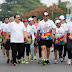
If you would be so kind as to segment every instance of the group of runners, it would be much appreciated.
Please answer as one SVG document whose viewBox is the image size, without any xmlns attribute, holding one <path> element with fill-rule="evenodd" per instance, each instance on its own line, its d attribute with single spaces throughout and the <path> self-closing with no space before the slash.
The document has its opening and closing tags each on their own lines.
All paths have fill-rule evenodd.
<svg viewBox="0 0 72 72">
<path fill-rule="evenodd" d="M 33 63 L 34 60 L 37 60 L 36 55 L 38 51 L 39 54 L 39 59 L 38 63 L 40 64 L 47 65 L 45 64 L 50 64 L 49 55 L 50 57 L 50 52 L 54 52 L 54 64 L 56 64 L 60 62 L 65 62 L 66 60 L 66 52 L 68 52 L 68 64 L 71 65 L 72 63 L 72 59 L 71 61 L 72 57 L 72 15 L 71 17 L 71 21 L 70 21 L 67 23 L 65 23 L 65 19 L 64 15 L 60 15 L 59 18 L 57 15 L 55 18 L 55 22 L 53 22 L 53 21 L 49 19 L 49 14 L 46 12 L 44 12 L 43 15 L 43 19 L 40 19 L 35 16 L 30 17 L 27 21 L 27 19 L 25 19 L 22 21 L 21 22 L 21 17 L 18 15 L 13 16 L 15 17 L 9 17 L 11 18 L 5 17 L 4 20 L 4 24 L 3 22 L 0 26 L 0 37 L 1 47 L 3 52 L 3 56 L 7 56 L 7 62 L 9 65 L 10 61 L 15 67 L 18 63 L 21 64 L 19 63 L 24 63 L 29 64 L 30 59 Z M 11 54 L 11 58 L 10 55 L 10 51 L 9 53 L 10 49 L 12 51 Z M 25 50 L 26 52 L 26 60 L 25 57 Z"/>
</svg>

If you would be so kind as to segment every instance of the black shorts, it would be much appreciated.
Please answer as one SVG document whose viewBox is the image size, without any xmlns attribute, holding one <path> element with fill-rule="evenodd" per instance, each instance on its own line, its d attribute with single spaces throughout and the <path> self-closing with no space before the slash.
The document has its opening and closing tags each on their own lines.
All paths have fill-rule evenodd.
<svg viewBox="0 0 72 72">
<path fill-rule="evenodd" d="M 7 41 L 5 45 L 5 49 L 8 50 L 10 50 L 11 45 L 10 41 Z"/>
<path fill-rule="evenodd" d="M 54 50 L 62 51 L 63 49 L 63 45 L 54 45 Z"/>
<path fill-rule="evenodd" d="M 41 38 L 40 42 L 40 46 L 41 46 L 45 45 L 48 49 L 49 48 L 52 46 L 52 40 L 42 40 Z"/>
<path fill-rule="evenodd" d="M 72 48 L 72 40 L 67 39 L 67 49 L 68 49 Z"/>
</svg>

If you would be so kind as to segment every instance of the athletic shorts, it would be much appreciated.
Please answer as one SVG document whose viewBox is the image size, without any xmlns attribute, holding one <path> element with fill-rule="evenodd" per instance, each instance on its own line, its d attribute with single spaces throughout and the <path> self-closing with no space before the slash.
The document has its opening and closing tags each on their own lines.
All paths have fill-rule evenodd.
<svg viewBox="0 0 72 72">
<path fill-rule="evenodd" d="M 72 48 L 72 40 L 67 39 L 67 46 L 68 50 L 70 48 Z"/>
<path fill-rule="evenodd" d="M 62 51 L 63 49 L 63 45 L 54 45 L 54 50 Z"/>
<path fill-rule="evenodd" d="M 5 45 L 5 49 L 8 50 L 10 50 L 11 45 L 10 41 L 7 41 Z"/>
<path fill-rule="evenodd" d="M 49 48 L 52 46 L 52 40 L 42 40 L 41 38 L 40 42 L 40 46 L 41 46 L 45 45 L 48 49 Z"/>
</svg>

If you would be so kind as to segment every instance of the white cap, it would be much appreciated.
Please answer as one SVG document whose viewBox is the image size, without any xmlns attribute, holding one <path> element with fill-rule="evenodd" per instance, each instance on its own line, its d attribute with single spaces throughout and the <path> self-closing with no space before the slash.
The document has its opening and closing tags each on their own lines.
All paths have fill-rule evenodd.
<svg viewBox="0 0 72 72">
<path fill-rule="evenodd" d="M 59 18 L 59 19 L 64 20 L 64 18 L 65 20 L 64 15 L 61 15 Z"/>
<path fill-rule="evenodd" d="M 46 16 L 50 15 L 46 12 L 44 12 L 43 15 L 43 17 Z"/>
<path fill-rule="evenodd" d="M 55 23 L 55 24 L 60 23 L 60 20 L 56 20 Z"/>
<path fill-rule="evenodd" d="M 28 21 L 30 21 L 35 20 L 33 18 L 29 18 Z"/>
</svg>

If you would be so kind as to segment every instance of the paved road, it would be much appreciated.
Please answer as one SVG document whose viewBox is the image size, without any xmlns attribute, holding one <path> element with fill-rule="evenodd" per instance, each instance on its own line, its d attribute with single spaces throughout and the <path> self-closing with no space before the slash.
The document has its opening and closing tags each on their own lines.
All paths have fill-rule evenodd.
<svg viewBox="0 0 72 72">
<path fill-rule="evenodd" d="M 30 63 L 26 65 L 27 64 L 19 64 L 21 65 L 18 64 L 15 68 L 14 66 L 10 64 L 6 64 L 6 57 L 3 57 L 2 52 L 0 49 L 0 72 L 72 72 L 72 64 L 71 66 L 67 65 L 67 62 L 56 64 L 53 63 L 54 61 L 54 53 L 51 53 L 50 58 L 50 60 L 51 64 L 49 65 L 44 66 L 40 64 L 38 64 L 38 53 L 37 56 L 37 60 L 33 62 L 30 62 Z M 10 51 L 10 53 L 11 53 L 11 52 Z"/>
</svg>

